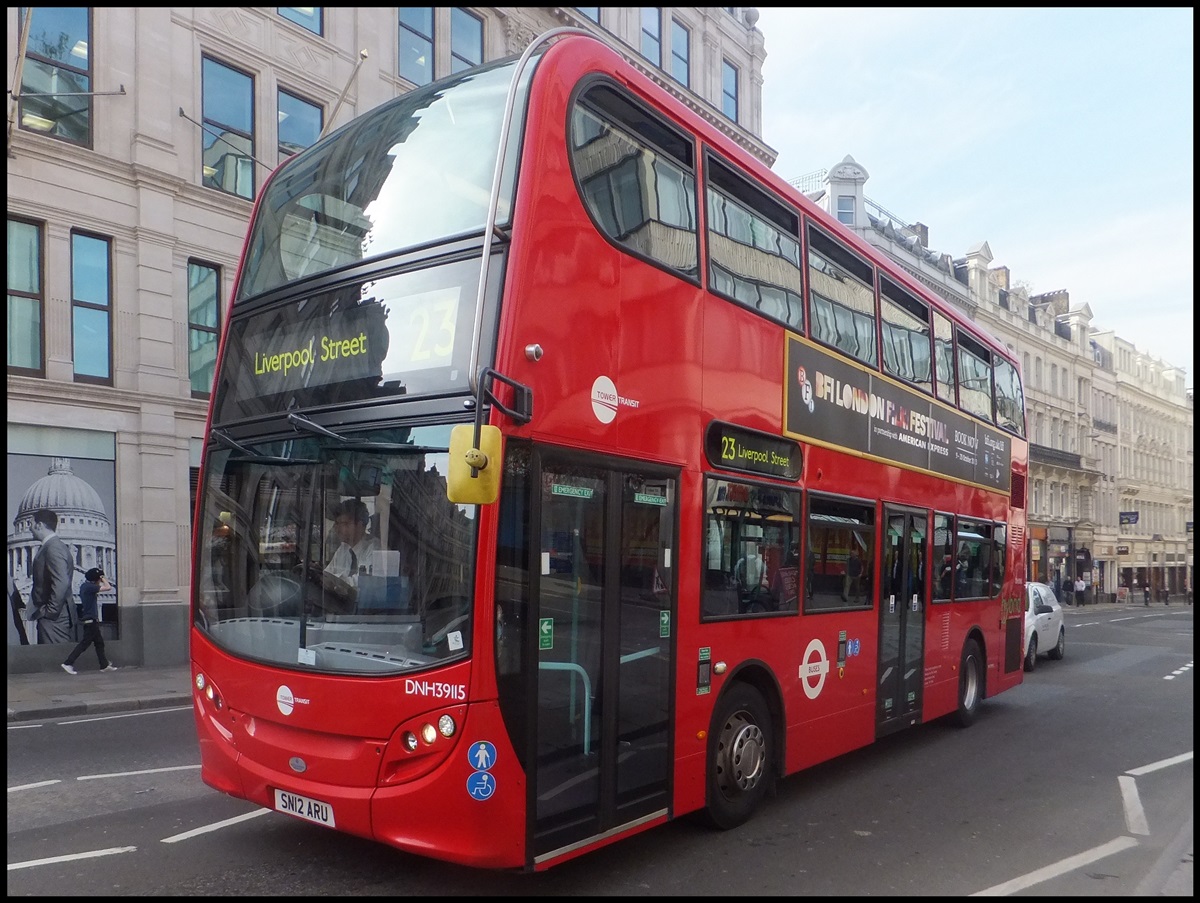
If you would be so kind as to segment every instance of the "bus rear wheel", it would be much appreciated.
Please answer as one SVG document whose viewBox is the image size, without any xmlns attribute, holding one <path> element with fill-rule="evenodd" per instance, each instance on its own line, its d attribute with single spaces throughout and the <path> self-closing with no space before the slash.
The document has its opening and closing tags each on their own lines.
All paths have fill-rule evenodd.
<svg viewBox="0 0 1200 903">
<path fill-rule="evenodd" d="M 773 777 L 771 725 L 768 709 L 760 693 L 748 684 L 737 684 L 722 697 L 713 718 L 708 757 L 708 792 L 707 819 L 714 827 L 725 830 L 739 826 L 751 817 L 765 796 Z"/>
<path fill-rule="evenodd" d="M 954 723 L 958 726 L 964 728 L 971 726 L 975 720 L 983 693 L 983 662 L 981 650 L 976 640 L 970 639 L 964 646 L 960 667 L 959 679 L 958 708 L 954 715 Z"/>
</svg>

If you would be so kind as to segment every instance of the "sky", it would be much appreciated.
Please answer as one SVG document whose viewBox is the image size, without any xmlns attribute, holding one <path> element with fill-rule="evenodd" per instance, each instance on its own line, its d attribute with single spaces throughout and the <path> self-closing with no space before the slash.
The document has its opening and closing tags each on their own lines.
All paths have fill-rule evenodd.
<svg viewBox="0 0 1200 903">
<path fill-rule="evenodd" d="M 836 165 L 849 154 L 868 173 L 865 196 L 904 221 L 928 225 L 931 249 L 957 257 L 986 240 L 997 265 L 1008 266 L 1011 280 L 1034 294 L 1066 289 L 1072 308 L 1089 305 L 1094 327 L 1121 337 L 1164 363 L 1187 370 L 1187 387 L 1193 387 L 1194 15 L 1193 8 L 1087 9 L 806 9 L 761 7 L 757 26 L 765 38 L 762 139 L 779 154 L 773 170 L 787 181 Z"/>
</svg>

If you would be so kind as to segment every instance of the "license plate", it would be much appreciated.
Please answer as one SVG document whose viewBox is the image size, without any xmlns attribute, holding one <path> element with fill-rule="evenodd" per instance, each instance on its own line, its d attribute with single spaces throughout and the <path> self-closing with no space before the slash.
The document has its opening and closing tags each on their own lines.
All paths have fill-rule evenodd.
<svg viewBox="0 0 1200 903">
<path fill-rule="evenodd" d="M 292 815 L 312 822 L 330 827 L 336 827 L 332 805 L 328 803 L 275 788 L 275 810 L 281 812 Z"/>
</svg>

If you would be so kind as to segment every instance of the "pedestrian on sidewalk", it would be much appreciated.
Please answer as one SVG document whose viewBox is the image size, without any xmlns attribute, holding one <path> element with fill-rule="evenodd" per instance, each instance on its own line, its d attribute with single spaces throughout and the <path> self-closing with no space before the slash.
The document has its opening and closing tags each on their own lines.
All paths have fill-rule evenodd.
<svg viewBox="0 0 1200 903">
<path fill-rule="evenodd" d="M 103 570 L 99 568 L 91 568 L 86 572 L 85 577 L 79 588 L 79 595 L 81 599 L 81 617 L 83 629 L 83 638 L 74 648 L 62 666 L 68 674 L 77 674 L 74 663 L 90 646 L 94 644 L 102 673 L 118 670 L 107 658 L 104 649 L 104 641 L 102 637 L 98 596 L 100 592 L 111 590 L 111 586 L 107 580 Z"/>
<path fill-rule="evenodd" d="M 1149 607 L 1150 603 L 1151 591 L 1149 583 L 1147 583 L 1143 588 L 1144 606 Z"/>
</svg>

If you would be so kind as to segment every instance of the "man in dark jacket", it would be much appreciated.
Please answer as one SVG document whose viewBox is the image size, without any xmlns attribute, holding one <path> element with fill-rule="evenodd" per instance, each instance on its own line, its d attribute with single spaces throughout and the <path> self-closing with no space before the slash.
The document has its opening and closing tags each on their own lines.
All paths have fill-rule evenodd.
<svg viewBox="0 0 1200 903">
<path fill-rule="evenodd" d="M 40 509 L 33 514 L 32 534 L 42 543 L 32 562 L 32 575 L 33 581 L 30 598 L 31 620 L 37 622 L 38 644 L 74 642 L 77 616 L 73 602 L 71 579 L 74 569 L 69 548 L 57 534 L 58 516 L 50 509 Z"/>
</svg>

